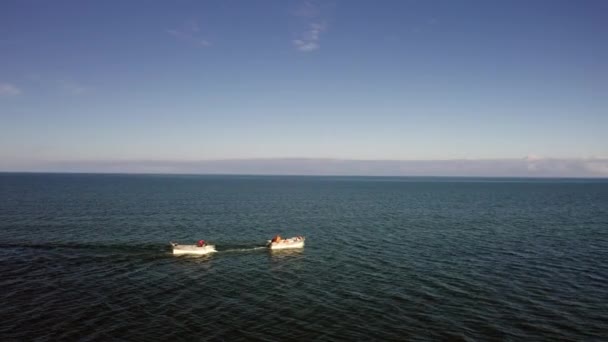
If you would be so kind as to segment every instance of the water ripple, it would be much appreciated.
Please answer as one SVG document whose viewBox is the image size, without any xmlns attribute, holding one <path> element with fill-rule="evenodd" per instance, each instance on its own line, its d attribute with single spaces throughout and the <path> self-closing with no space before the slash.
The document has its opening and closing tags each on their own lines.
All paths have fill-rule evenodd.
<svg viewBox="0 0 608 342">
<path fill-rule="evenodd" d="M 7 196 L 0 196 L 0 334 L 1 340 L 227 340 L 268 341 L 291 340 L 602 340 L 608 330 L 608 291 L 605 284 L 608 279 L 608 183 L 512 182 L 436 182 L 348 180 L 297 178 L 164 177 L 57 175 L 0 177 L 0 186 Z M 207 256 L 172 256 L 168 241 L 194 242 L 202 237 L 217 245 L 218 252 Z M 307 245 L 303 250 L 270 251 L 264 248 L 265 238 L 278 234 L 307 236 Z"/>
</svg>

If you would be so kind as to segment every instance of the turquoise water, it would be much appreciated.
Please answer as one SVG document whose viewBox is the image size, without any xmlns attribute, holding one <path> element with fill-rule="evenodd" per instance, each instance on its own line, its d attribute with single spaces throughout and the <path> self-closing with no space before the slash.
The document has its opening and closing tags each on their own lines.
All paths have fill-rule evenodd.
<svg viewBox="0 0 608 342">
<path fill-rule="evenodd" d="M 445 178 L 297 177 L 44 174 L 0 174 L 0 336 L 1 340 L 116 339 L 139 340 L 362 340 L 489 340 L 603 340 L 608 334 L 608 180 Z M 169 241 L 192 243 L 201 238 L 217 245 L 218 253 L 202 257 L 175 257 L 170 254 Z M 306 247 L 299 251 L 271 252 L 259 247 L 277 232 L 285 236 L 306 235 Z"/>
</svg>

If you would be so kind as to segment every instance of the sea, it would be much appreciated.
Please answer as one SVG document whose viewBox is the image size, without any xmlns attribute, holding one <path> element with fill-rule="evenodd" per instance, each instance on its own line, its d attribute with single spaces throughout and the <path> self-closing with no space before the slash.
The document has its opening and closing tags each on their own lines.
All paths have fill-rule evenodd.
<svg viewBox="0 0 608 342">
<path fill-rule="evenodd" d="M 608 179 L 455 178 L 427 177 L 353 177 L 0 173 L 0 341 L 330 341 L 608 341 Z M 172 256 L 170 242 L 193 244 L 201 238 L 216 246 L 217 253 L 203 256 Z M 305 235 L 306 246 L 299 250 L 270 251 L 263 247 L 276 234 L 286 237 Z"/>
</svg>

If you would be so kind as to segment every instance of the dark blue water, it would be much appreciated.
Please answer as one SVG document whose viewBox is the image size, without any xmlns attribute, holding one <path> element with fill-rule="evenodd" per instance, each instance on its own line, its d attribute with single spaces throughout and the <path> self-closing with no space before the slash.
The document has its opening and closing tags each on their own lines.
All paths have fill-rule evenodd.
<svg viewBox="0 0 608 342">
<path fill-rule="evenodd" d="M 9 340 L 193 340 L 491 340 L 602 340 L 608 336 L 608 180 L 286 177 L 36 174 L 0 174 L 0 340 Z M 217 245 L 218 253 L 202 257 L 175 257 L 170 254 L 169 241 L 190 243 L 203 238 Z M 276 233 L 307 236 L 305 250 L 277 253 L 257 248 Z"/>
</svg>

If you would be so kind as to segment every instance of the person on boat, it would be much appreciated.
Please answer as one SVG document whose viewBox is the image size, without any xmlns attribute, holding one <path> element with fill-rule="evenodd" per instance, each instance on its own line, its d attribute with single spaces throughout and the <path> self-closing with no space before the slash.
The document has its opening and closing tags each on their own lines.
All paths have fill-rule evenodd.
<svg viewBox="0 0 608 342">
<path fill-rule="evenodd" d="M 197 244 L 198 247 L 202 247 L 206 246 L 206 244 L 205 240 L 199 240 Z"/>
<path fill-rule="evenodd" d="M 280 242 L 282 238 L 281 239 L 280 235 L 276 235 L 271 241 L 272 242 Z"/>
</svg>

